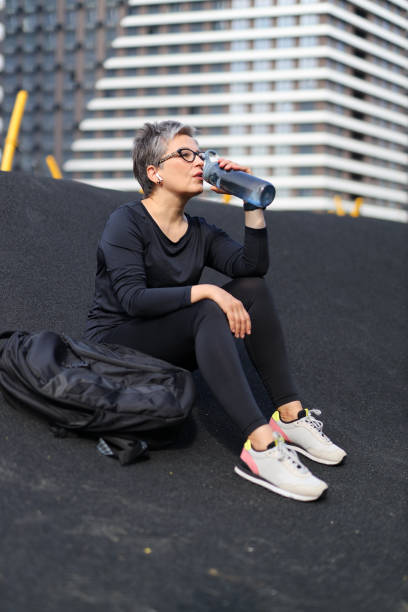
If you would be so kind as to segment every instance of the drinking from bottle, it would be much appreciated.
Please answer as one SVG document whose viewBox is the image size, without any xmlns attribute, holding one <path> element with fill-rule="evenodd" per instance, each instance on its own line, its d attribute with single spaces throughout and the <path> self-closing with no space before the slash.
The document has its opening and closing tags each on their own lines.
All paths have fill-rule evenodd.
<svg viewBox="0 0 408 612">
<path fill-rule="evenodd" d="M 203 176 L 204 180 L 216 187 L 225 191 L 259 208 L 266 208 L 273 200 L 275 196 L 275 188 L 271 183 L 242 171 L 221 169 L 218 163 L 218 154 L 213 150 L 205 151 L 204 160 Z"/>
</svg>

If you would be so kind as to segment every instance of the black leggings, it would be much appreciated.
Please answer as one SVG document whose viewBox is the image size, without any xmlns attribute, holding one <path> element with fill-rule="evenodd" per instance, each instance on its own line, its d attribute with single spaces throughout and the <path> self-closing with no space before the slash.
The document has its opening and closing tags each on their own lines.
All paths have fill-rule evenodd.
<svg viewBox="0 0 408 612">
<path fill-rule="evenodd" d="M 226 316 L 214 301 L 205 299 L 179 310 L 163 316 L 146 319 L 137 318 L 118 326 L 109 332 L 103 341 L 128 346 L 190 370 L 198 368 L 216 398 L 241 430 L 244 436 L 248 436 L 256 428 L 267 423 L 256 402 L 247 380 Z M 240 278 L 227 283 L 223 288 L 243 303 L 251 318 L 251 334 L 245 336 L 244 342 L 248 353 L 265 386 L 274 408 L 298 399 L 290 374 L 282 331 L 274 303 L 264 279 L 258 278 Z"/>
</svg>

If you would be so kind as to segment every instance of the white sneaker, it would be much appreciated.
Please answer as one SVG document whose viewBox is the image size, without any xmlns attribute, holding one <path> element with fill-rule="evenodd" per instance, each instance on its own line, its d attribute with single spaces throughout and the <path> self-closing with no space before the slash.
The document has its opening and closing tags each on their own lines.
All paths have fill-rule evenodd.
<svg viewBox="0 0 408 612">
<path fill-rule="evenodd" d="M 315 418 L 314 413 L 318 416 L 321 414 L 320 410 L 303 410 L 298 413 L 298 419 L 287 423 L 282 421 L 278 411 L 273 414 L 269 425 L 284 438 L 289 447 L 296 451 L 317 462 L 329 465 L 335 465 L 340 463 L 346 455 L 345 451 L 331 441 L 322 431 L 323 423 Z"/>
<path fill-rule="evenodd" d="M 267 450 L 259 452 L 252 449 L 248 440 L 242 451 L 240 465 L 235 467 L 235 472 L 242 477 L 254 483 L 262 486 L 280 495 L 302 501 L 311 501 L 319 498 L 328 486 L 325 482 L 317 478 L 299 461 L 296 452 L 287 447 L 281 436 L 275 434 L 276 442 L 270 444 Z"/>
</svg>

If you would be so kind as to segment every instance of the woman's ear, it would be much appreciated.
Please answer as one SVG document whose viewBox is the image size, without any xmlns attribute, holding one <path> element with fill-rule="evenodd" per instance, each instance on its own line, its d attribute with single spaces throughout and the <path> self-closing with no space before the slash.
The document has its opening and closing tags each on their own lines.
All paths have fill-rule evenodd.
<svg viewBox="0 0 408 612">
<path fill-rule="evenodd" d="M 156 177 L 157 172 L 157 168 L 153 165 L 149 165 L 146 169 L 146 173 L 150 181 L 157 184 L 159 181 L 157 175 Z"/>
</svg>

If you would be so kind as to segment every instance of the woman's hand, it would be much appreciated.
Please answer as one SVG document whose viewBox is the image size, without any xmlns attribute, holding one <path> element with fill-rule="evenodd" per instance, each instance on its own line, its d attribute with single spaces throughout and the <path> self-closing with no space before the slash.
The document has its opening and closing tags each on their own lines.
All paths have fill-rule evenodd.
<svg viewBox="0 0 408 612">
<path fill-rule="evenodd" d="M 251 174 L 251 169 L 247 167 L 242 166 L 230 160 L 223 158 L 219 158 L 218 161 L 220 168 L 227 171 L 232 170 L 237 170 Z M 210 189 L 217 193 L 224 194 L 229 193 L 214 186 L 211 186 Z"/>
<path fill-rule="evenodd" d="M 251 334 L 251 322 L 250 317 L 243 305 L 241 301 L 235 298 L 229 293 L 223 289 L 215 285 L 207 284 L 193 286 L 191 290 L 191 304 L 202 299 L 212 299 L 221 309 L 226 314 L 231 331 L 236 338 L 244 338 L 246 334 Z"/>
</svg>

